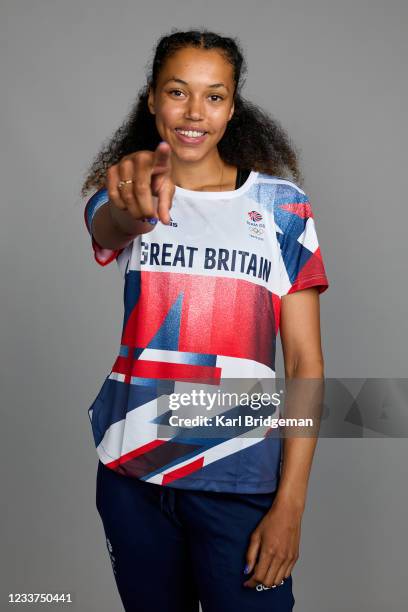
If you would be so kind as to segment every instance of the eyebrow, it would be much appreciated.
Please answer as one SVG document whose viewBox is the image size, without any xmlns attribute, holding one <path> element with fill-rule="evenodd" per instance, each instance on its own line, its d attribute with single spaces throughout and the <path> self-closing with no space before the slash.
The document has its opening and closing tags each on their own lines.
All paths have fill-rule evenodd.
<svg viewBox="0 0 408 612">
<path fill-rule="evenodd" d="M 184 85 L 188 85 L 189 84 L 185 81 L 181 79 L 174 77 L 172 77 L 168 79 L 164 84 L 165 85 L 170 81 L 174 81 L 180 83 Z M 223 87 L 229 91 L 228 87 L 223 83 L 214 83 L 216 84 L 208 85 L 209 88 L 216 88 Z"/>
</svg>

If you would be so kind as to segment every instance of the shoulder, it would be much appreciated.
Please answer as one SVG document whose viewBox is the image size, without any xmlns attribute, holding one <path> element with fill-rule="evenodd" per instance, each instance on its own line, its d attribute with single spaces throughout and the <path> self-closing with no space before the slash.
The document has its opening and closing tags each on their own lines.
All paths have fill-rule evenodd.
<svg viewBox="0 0 408 612">
<path fill-rule="evenodd" d="M 291 205 L 303 205 L 309 202 L 308 196 L 302 188 L 295 182 L 287 178 L 258 172 L 255 180 L 252 186 L 250 196 L 259 203 L 264 210 L 279 216 L 280 212 L 291 207 Z"/>
<path fill-rule="evenodd" d="M 273 221 L 278 238 L 287 237 L 294 237 L 298 238 L 307 227 L 310 228 L 314 223 L 314 214 L 310 203 L 308 194 L 295 182 L 286 178 L 269 175 L 270 174 L 259 173 L 256 182 L 256 188 L 253 193 L 262 208 L 270 213 L 271 220 Z"/>
<path fill-rule="evenodd" d="M 108 193 L 106 188 L 102 187 L 101 187 L 90 196 L 86 199 L 86 205 L 93 205 L 103 200 L 106 201 L 108 200 Z"/>
<path fill-rule="evenodd" d="M 296 195 L 296 197 L 301 197 L 306 195 L 304 190 L 295 182 L 287 178 L 258 172 L 256 179 L 255 184 L 265 189 L 266 190 L 273 191 L 280 194 Z"/>
<path fill-rule="evenodd" d="M 89 232 L 90 231 L 93 219 L 98 209 L 109 200 L 108 193 L 106 188 L 100 188 L 88 198 L 87 198 L 84 210 L 85 222 Z"/>
</svg>

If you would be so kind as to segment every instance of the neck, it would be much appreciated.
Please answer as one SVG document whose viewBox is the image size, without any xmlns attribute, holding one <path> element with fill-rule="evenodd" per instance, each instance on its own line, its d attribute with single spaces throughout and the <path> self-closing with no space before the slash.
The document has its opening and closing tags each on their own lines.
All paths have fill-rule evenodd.
<svg viewBox="0 0 408 612">
<path fill-rule="evenodd" d="M 212 155 L 198 161 L 187 162 L 179 159 L 172 155 L 172 179 L 175 184 L 183 188 L 196 191 L 205 190 L 212 188 L 215 190 L 222 189 L 222 185 L 231 183 L 235 172 L 235 168 L 224 163 L 216 150 Z"/>
</svg>

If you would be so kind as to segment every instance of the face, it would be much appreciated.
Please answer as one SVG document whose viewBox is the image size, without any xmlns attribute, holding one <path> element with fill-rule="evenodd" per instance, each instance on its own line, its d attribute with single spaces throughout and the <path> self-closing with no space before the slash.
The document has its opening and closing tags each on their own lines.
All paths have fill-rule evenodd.
<svg viewBox="0 0 408 612">
<path fill-rule="evenodd" d="M 178 51 L 166 61 L 160 72 L 155 93 L 150 89 L 148 101 L 149 111 L 156 116 L 156 126 L 162 140 L 168 141 L 174 155 L 185 161 L 196 161 L 206 156 L 221 139 L 234 112 L 233 97 L 234 86 L 232 66 L 218 50 L 205 50 L 188 47 Z"/>
</svg>

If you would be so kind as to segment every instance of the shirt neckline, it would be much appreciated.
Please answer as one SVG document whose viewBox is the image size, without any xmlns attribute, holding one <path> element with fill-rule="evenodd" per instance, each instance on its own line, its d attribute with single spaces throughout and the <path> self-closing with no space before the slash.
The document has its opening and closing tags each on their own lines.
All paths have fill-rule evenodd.
<svg viewBox="0 0 408 612">
<path fill-rule="evenodd" d="M 241 196 L 244 193 L 250 188 L 257 178 L 258 172 L 251 170 L 251 171 L 246 180 L 238 189 L 227 191 L 199 191 L 186 189 L 175 185 L 175 195 L 188 196 L 201 199 L 228 199 Z"/>
</svg>

